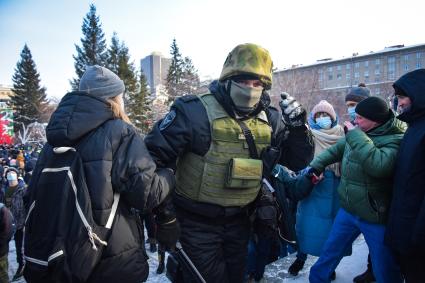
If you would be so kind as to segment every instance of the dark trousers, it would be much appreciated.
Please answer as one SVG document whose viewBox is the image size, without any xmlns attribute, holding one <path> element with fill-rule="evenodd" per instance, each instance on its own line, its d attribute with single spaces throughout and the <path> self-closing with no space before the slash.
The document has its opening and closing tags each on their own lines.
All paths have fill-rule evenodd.
<svg viewBox="0 0 425 283">
<path fill-rule="evenodd" d="M 15 245 L 16 250 L 17 262 L 20 265 L 18 266 L 23 266 L 24 264 L 22 251 L 23 237 L 23 229 L 24 228 L 16 230 L 16 231 L 14 235 Z"/>
<path fill-rule="evenodd" d="M 260 234 L 256 239 L 252 238 L 249 242 L 248 247 L 247 272 L 247 275 L 253 276 L 254 280 L 259 281 L 263 278 L 264 273 L 266 265 L 278 259 L 279 253 L 279 242 L 278 236 L 274 237 L 262 237 Z"/>
<path fill-rule="evenodd" d="M 144 214 L 140 214 L 142 222 L 146 228 L 148 237 L 150 239 L 155 239 L 156 237 L 156 228 L 155 224 L 154 217 L 153 213 L 148 213 Z"/>
<path fill-rule="evenodd" d="M 404 277 L 406 283 L 421 283 L 425 282 L 425 258 L 423 254 L 413 254 L 415 255 L 409 254 L 410 255 L 398 254 L 396 252 L 396 260 L 399 262 L 402 274 Z"/>
<path fill-rule="evenodd" d="M 242 283 L 244 279 L 244 275 L 247 258 L 247 248 L 250 232 L 250 223 L 247 215 L 240 215 L 228 217 L 209 218 L 193 214 L 177 209 L 177 217 L 180 223 L 181 231 L 180 241 L 184 250 L 188 255 L 207 283 Z M 185 278 L 185 282 L 190 282 L 190 279 Z"/>
</svg>

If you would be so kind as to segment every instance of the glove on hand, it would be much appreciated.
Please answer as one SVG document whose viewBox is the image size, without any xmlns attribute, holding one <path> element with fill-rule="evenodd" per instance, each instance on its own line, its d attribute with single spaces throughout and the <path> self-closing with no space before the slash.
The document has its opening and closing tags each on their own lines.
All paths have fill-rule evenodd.
<svg viewBox="0 0 425 283">
<path fill-rule="evenodd" d="M 176 218 L 175 210 L 170 197 L 168 197 L 154 211 L 155 215 L 155 221 L 157 226 L 156 233 L 156 238 L 159 244 L 163 246 L 168 251 L 174 250 L 176 244 L 179 238 L 180 234 L 180 227 L 178 222 Z"/>
<path fill-rule="evenodd" d="M 300 176 L 301 175 L 304 175 L 308 177 L 311 181 L 313 184 L 317 184 L 322 178 L 321 172 L 320 172 L 316 169 L 310 166 L 307 166 L 307 167 L 299 171 Z"/>
<path fill-rule="evenodd" d="M 289 126 L 294 127 L 298 127 L 304 125 L 306 122 L 306 111 L 298 101 L 293 97 L 287 93 L 283 92 L 281 95 L 281 100 L 279 104 L 281 108 L 282 112 L 282 118 L 284 123 Z"/>
<path fill-rule="evenodd" d="M 165 250 L 170 251 L 174 250 L 180 235 L 180 226 L 176 218 L 175 218 L 170 221 L 165 223 L 157 223 L 156 237 L 159 244 L 165 248 Z"/>
<path fill-rule="evenodd" d="M 263 185 L 260 192 L 259 191 L 259 196 L 256 203 L 256 212 L 254 224 L 254 231 L 257 235 L 265 237 L 269 237 L 275 234 L 277 227 L 277 209 L 275 205 L 274 195 L 267 189 Z"/>
</svg>

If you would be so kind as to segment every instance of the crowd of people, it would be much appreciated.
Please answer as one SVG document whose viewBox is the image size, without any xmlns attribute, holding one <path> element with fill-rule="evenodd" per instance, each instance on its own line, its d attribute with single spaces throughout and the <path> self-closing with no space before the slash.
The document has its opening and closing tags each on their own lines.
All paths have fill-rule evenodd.
<svg viewBox="0 0 425 283">
<path fill-rule="evenodd" d="M 13 216 L 16 229 L 14 236 L 19 267 L 13 279 L 24 275 L 27 282 L 138 282 L 148 280 L 143 222 L 148 234 L 147 243 L 151 252 L 159 251 L 158 274 L 165 271 L 165 251 L 169 251 L 172 259 L 167 276 L 174 282 L 262 282 L 266 264 L 296 251 L 296 258 L 287 271 L 295 277 L 302 268 L 308 255 L 318 256 L 317 260 L 310 270 L 309 279 L 311 283 L 330 282 L 337 277 L 336 268 L 343 257 L 351 255 L 353 241 L 362 233 L 369 250 L 366 271 L 353 279 L 354 282 L 407 283 L 425 282 L 425 153 L 425 68 L 405 74 L 393 84 L 396 106 L 393 110 L 384 99 L 372 95 L 364 83 L 351 88 L 345 97 L 347 119 L 340 119 L 331 103 L 323 99 L 307 110 L 291 95 L 283 92 L 278 110 L 270 105 L 273 63 L 268 50 L 254 44 L 242 44 L 235 47 L 226 58 L 219 79 L 211 83 L 208 94 L 186 96 L 176 99 L 167 115 L 155 124 L 151 132 L 142 140 L 127 117 L 123 99 L 124 83 L 116 74 L 101 66 L 89 66 L 81 79 L 79 91 L 66 94 L 53 114 L 46 131 L 47 141 L 39 157 L 37 148 L 4 147 L 1 151 L 1 184 L 2 239 L 11 237 L 6 232 L 8 208 Z M 94 222 L 107 230 L 101 240 L 88 226 L 88 240 L 96 251 L 95 241 L 105 244 L 84 281 L 78 275 L 68 246 L 44 259 L 37 259 L 22 253 L 22 241 L 25 225 L 29 236 L 34 228 L 26 223 L 43 187 L 43 172 L 52 172 L 49 162 L 68 149 L 79 153 L 84 173 Z M 7 283 L 7 252 L 0 242 L 0 279 Z M 178 264 L 181 250 L 190 264 Z M 47 219 L 33 219 L 29 222 L 41 225 Z"/>
<path fill-rule="evenodd" d="M 0 282 L 8 282 L 8 262 L 9 242 L 13 235 L 16 249 L 16 256 L 18 267 L 16 272 L 12 279 L 17 280 L 23 276 L 24 261 L 22 251 L 23 231 L 26 212 L 23 201 L 26 187 L 30 180 L 39 154 L 42 148 L 41 144 L 18 145 L 14 146 L 5 144 L 0 147 L 0 191 L 1 221 L 0 252 Z"/>
</svg>

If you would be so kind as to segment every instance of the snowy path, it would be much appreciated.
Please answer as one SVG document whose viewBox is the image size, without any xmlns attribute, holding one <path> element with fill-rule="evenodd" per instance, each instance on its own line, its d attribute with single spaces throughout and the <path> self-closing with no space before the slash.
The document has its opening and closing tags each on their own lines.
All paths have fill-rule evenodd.
<svg viewBox="0 0 425 283">
<path fill-rule="evenodd" d="M 354 276 L 359 274 L 365 270 L 366 266 L 368 250 L 364 239 L 361 235 L 353 245 L 353 252 L 352 256 L 343 258 L 336 271 L 336 279 L 333 283 L 351 283 Z M 316 257 L 309 256 L 304 268 L 299 275 L 295 277 L 287 273 L 288 268 L 296 256 L 292 255 L 275 262 L 266 267 L 265 276 L 266 282 L 273 283 L 308 283 L 308 278 L 309 270 L 312 264 L 316 261 Z M 150 273 L 147 282 L 154 283 L 160 283 L 169 282 L 164 273 L 159 275 L 156 272 L 158 262 L 156 253 L 147 252 L 149 256 L 149 261 Z M 17 268 L 14 242 L 10 241 L 9 264 L 9 275 L 11 279 Z M 23 279 L 14 282 L 19 283 L 23 283 L 27 282 Z"/>
</svg>

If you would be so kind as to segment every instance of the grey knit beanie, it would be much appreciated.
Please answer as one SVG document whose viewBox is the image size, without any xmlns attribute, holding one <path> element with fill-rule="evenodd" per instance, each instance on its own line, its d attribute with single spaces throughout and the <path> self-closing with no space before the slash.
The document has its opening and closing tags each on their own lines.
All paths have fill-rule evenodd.
<svg viewBox="0 0 425 283">
<path fill-rule="evenodd" d="M 79 86 L 79 90 L 87 92 L 89 94 L 106 99 L 107 98 L 111 98 L 123 93 L 125 91 L 125 87 L 123 81 L 114 73 L 108 69 L 97 65 L 87 66 L 86 70 L 81 78 Z"/>
<path fill-rule="evenodd" d="M 352 87 L 349 91 L 345 98 L 346 103 L 348 101 L 350 101 L 359 102 L 369 97 L 370 97 L 370 92 L 369 88 L 367 88 L 365 84 L 361 83 L 356 87 Z"/>
</svg>

